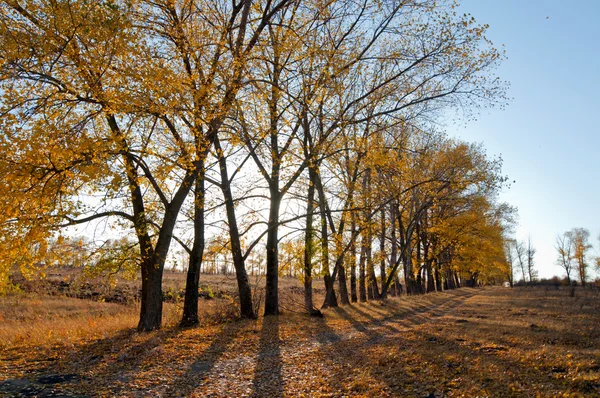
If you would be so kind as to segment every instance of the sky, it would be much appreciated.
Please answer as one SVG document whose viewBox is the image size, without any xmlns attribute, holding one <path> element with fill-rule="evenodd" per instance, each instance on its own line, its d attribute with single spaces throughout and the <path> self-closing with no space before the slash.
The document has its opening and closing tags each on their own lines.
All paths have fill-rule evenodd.
<svg viewBox="0 0 600 398">
<path fill-rule="evenodd" d="M 600 233 L 600 170 L 598 152 L 600 148 L 600 26 L 600 0 L 577 0 L 569 3 L 553 0 L 461 0 L 461 11 L 472 15 L 479 23 L 491 25 L 486 35 L 498 47 L 504 44 L 507 58 L 497 70 L 498 76 L 510 82 L 508 96 L 513 98 L 505 109 L 483 109 L 475 122 L 447 127 L 449 134 L 469 141 L 483 142 L 490 156 L 501 155 L 503 161 L 503 171 L 514 183 L 500 194 L 500 199 L 518 207 L 519 219 L 516 236 L 519 240 L 526 240 L 530 235 L 533 246 L 537 249 L 536 264 L 540 277 L 563 276 L 564 272 L 556 263 L 556 251 L 554 247 L 556 236 L 574 227 L 583 227 L 591 230 L 592 257 L 600 254 L 598 237 Z"/>
</svg>

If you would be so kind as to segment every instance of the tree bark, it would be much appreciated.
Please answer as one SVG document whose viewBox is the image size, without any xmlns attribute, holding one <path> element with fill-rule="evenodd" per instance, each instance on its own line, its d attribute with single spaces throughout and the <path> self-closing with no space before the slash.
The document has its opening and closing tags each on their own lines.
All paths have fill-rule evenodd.
<svg viewBox="0 0 600 398">
<path fill-rule="evenodd" d="M 197 164 L 195 170 L 188 171 L 176 191 L 170 203 L 164 203 L 165 211 L 154 248 L 149 233 L 149 222 L 146 218 L 144 201 L 136 166 L 127 141 L 118 124 L 116 117 L 111 114 L 107 114 L 107 122 L 112 132 L 118 140 L 129 186 L 130 199 L 134 215 L 133 221 L 140 248 L 141 260 L 142 286 L 141 298 L 140 319 L 137 327 L 138 331 L 150 331 L 160 328 L 162 320 L 162 275 L 176 220 L 180 210 L 196 178 L 199 168 Z"/>
<path fill-rule="evenodd" d="M 368 293 L 369 299 L 379 299 L 380 297 L 377 282 L 377 280 L 374 269 L 374 261 L 373 261 L 371 245 L 367 246 L 367 262 L 368 284 Z"/>
<path fill-rule="evenodd" d="M 398 255 L 398 249 L 396 237 L 396 205 L 393 200 L 390 204 L 390 226 L 391 252 L 390 261 L 391 267 L 394 267 L 397 261 Z M 398 289 L 400 286 L 397 275 L 397 271 L 394 271 L 394 286 L 391 292 L 393 296 L 398 296 L 402 293 Z"/>
<path fill-rule="evenodd" d="M 351 236 L 350 261 L 350 286 L 351 302 L 357 302 L 358 300 L 357 296 L 356 275 L 356 234 L 356 226 L 355 213 L 356 212 L 352 211 L 351 216 L 352 220 L 351 223 Z"/>
<path fill-rule="evenodd" d="M 216 153 L 217 151 L 221 178 L 221 189 L 225 199 L 225 204 L 229 229 L 231 249 L 238 287 L 240 302 L 240 313 L 243 318 L 248 318 L 253 319 L 257 317 L 253 307 L 251 289 L 247 273 L 245 267 L 245 262 L 242 254 L 240 238 L 235 211 L 234 203 L 228 173 L 226 160 L 218 137 L 215 137 L 214 142 Z"/>
<path fill-rule="evenodd" d="M 324 281 L 326 292 L 325 302 L 323 304 L 322 308 L 333 307 L 337 307 L 338 305 L 334 289 L 334 281 L 331 275 L 329 264 L 329 243 L 326 208 L 325 198 L 323 189 L 318 189 L 319 205 L 321 224 L 321 239 L 322 265 L 324 276 Z M 314 176 L 318 179 L 317 172 Z M 318 184 L 316 178 L 314 184 Z"/>
<path fill-rule="evenodd" d="M 382 290 L 380 296 L 381 299 L 385 299 L 387 295 L 383 287 L 386 282 L 386 269 L 385 265 L 386 259 L 385 248 L 386 230 L 386 226 L 385 207 L 382 207 L 381 212 L 381 224 L 380 247 L 380 253 L 381 257 L 380 262 L 380 275 Z"/>
<path fill-rule="evenodd" d="M 183 313 L 180 326 L 187 327 L 199 324 L 198 311 L 198 300 L 199 280 L 203 259 L 203 255 L 205 246 L 204 223 L 204 202 L 205 194 L 204 165 L 201 163 L 195 186 L 194 217 L 194 242 L 191 250 L 186 280 Z"/>
<path fill-rule="evenodd" d="M 348 292 L 346 274 L 346 269 L 343 264 L 343 260 L 339 267 L 339 271 L 338 282 L 339 289 L 340 301 L 342 305 L 346 305 L 350 304 L 349 296 Z"/>
<path fill-rule="evenodd" d="M 279 191 L 278 184 L 271 184 L 270 190 L 271 200 L 268 224 L 266 251 L 266 281 L 265 306 L 264 315 L 279 315 L 278 289 L 278 273 L 279 269 L 278 258 L 278 234 L 279 212 L 281 201 L 281 195 Z"/>
<path fill-rule="evenodd" d="M 361 302 L 367 302 L 366 281 L 366 274 L 365 270 L 366 260 L 366 252 L 367 250 L 368 238 L 364 235 L 368 232 L 364 231 L 361 238 L 361 250 L 359 262 L 359 297 Z"/>
<path fill-rule="evenodd" d="M 314 251 L 314 241 L 313 214 L 315 207 L 314 203 L 315 187 L 311 181 L 308 188 L 307 203 L 307 211 L 305 235 L 304 262 L 304 298 L 306 311 L 312 315 L 317 315 L 322 313 L 314 307 L 313 301 L 312 278 L 312 262 Z M 314 171 L 309 170 L 309 173 L 313 173 Z M 310 181 L 314 180 L 310 177 Z"/>
<path fill-rule="evenodd" d="M 440 292 L 443 290 L 442 287 L 441 273 L 439 267 L 439 263 L 438 265 L 436 261 L 436 267 L 434 268 L 435 274 L 435 279 L 436 291 Z"/>
<path fill-rule="evenodd" d="M 153 261 L 154 256 L 142 261 L 142 278 L 141 301 L 140 319 L 137 328 L 138 331 L 150 331 L 160 328 L 162 319 L 162 304 L 163 300 L 162 285 L 163 264 L 158 264 Z"/>
</svg>

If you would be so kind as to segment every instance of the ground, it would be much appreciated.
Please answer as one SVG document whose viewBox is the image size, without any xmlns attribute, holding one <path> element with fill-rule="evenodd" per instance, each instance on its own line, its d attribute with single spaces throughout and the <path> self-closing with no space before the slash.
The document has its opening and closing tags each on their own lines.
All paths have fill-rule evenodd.
<svg viewBox="0 0 600 398">
<path fill-rule="evenodd" d="M 125 397 L 160 396 L 267 397 L 290 396 L 331 397 L 354 396 L 450 397 L 501 396 L 600 396 L 600 292 L 579 290 L 571 298 L 567 290 L 548 288 L 488 288 L 466 288 L 420 296 L 392 298 L 384 302 L 363 303 L 324 311 L 324 318 L 312 318 L 288 310 L 278 317 L 261 317 L 258 321 L 205 319 L 200 327 L 179 330 L 172 322 L 160 331 L 141 334 L 134 332 L 135 313 L 120 304 L 94 303 L 84 300 L 60 298 L 85 303 L 89 317 L 64 316 L 56 339 L 29 332 L 29 336 L 11 339 L 10 330 L 0 330 L 0 396 L 121 396 Z M 19 305 L 32 307 L 28 297 L 21 297 L 12 315 L 8 314 L 7 297 L 0 304 L 0 315 L 14 329 L 18 322 L 33 324 L 34 310 L 24 314 L 21 320 L 12 320 Z M 41 314 L 59 303 L 37 298 Z M 68 324 L 78 333 L 64 334 Z M 70 312 L 64 302 L 60 313 Z M 52 314 L 55 322 L 63 315 Z"/>
</svg>

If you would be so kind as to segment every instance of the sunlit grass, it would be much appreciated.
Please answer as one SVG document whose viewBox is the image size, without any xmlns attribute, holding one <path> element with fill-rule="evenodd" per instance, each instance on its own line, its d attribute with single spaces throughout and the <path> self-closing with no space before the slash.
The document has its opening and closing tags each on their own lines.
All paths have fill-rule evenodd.
<svg viewBox="0 0 600 398">
<path fill-rule="evenodd" d="M 138 317 L 138 308 L 134 306 L 129 306 L 63 297 L 50 297 L 31 294 L 18 294 L 0 297 L 0 349 L 19 347 L 51 346 L 57 344 L 68 344 L 94 338 L 107 337 L 118 331 L 133 328 L 137 325 Z"/>
</svg>

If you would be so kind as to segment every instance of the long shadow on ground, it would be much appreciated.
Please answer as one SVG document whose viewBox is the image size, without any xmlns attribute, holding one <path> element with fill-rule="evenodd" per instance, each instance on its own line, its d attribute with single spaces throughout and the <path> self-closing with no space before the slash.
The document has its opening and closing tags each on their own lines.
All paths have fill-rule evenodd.
<svg viewBox="0 0 600 398">
<path fill-rule="evenodd" d="M 275 316 L 268 316 L 263 319 L 256 367 L 253 380 L 253 397 L 282 397 L 284 389 L 283 386 L 282 373 L 281 342 L 279 335 L 279 317 Z"/>
</svg>

